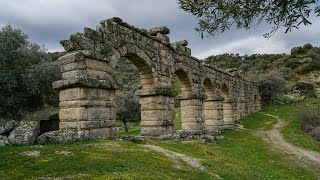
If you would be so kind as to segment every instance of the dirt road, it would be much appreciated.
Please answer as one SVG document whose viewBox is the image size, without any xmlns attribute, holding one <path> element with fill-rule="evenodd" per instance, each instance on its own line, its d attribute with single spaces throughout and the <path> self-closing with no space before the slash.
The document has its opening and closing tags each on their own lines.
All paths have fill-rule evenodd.
<svg viewBox="0 0 320 180">
<path fill-rule="evenodd" d="M 261 136 L 265 141 L 269 143 L 274 150 L 281 152 L 282 155 L 286 156 L 293 161 L 294 161 L 302 166 L 310 168 L 312 170 L 313 170 L 318 176 L 320 180 L 320 153 L 305 149 L 294 145 L 285 141 L 281 133 L 280 132 L 282 128 L 286 125 L 285 121 L 276 116 L 270 114 L 262 113 L 262 114 L 276 118 L 278 122 L 273 126 L 271 130 L 261 130 L 256 133 L 256 135 Z"/>
</svg>

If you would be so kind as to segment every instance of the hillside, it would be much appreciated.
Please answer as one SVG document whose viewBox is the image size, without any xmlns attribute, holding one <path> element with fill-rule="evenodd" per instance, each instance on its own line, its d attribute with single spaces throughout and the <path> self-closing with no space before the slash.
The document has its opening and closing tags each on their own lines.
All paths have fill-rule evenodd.
<svg viewBox="0 0 320 180">
<path fill-rule="evenodd" d="M 238 74 L 245 77 L 246 79 L 255 80 L 263 75 L 273 73 L 283 77 L 287 80 L 291 87 L 291 92 L 295 93 L 294 89 L 304 88 L 308 88 L 315 89 L 318 95 L 320 92 L 320 77 L 320 47 L 314 47 L 310 44 L 306 44 L 299 47 L 295 47 L 291 49 L 291 54 L 257 54 L 240 56 L 239 54 L 225 54 L 213 56 L 208 57 L 205 61 L 210 64 L 217 67 L 228 71 L 235 74 Z"/>
</svg>

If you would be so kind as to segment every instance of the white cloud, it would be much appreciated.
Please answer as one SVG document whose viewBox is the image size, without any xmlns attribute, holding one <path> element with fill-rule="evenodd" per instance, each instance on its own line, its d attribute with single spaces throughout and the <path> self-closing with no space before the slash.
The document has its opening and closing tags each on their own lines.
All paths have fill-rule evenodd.
<svg viewBox="0 0 320 180">
<path fill-rule="evenodd" d="M 214 55 L 226 53 L 231 53 L 250 54 L 254 54 L 261 53 L 259 54 L 272 53 L 284 53 L 287 51 L 285 42 L 275 39 L 270 39 L 268 40 L 262 37 L 258 36 L 251 36 L 249 37 L 241 38 L 222 44 L 218 44 L 210 47 L 210 49 L 199 53 L 194 55 L 199 58 L 205 58 L 211 55 Z"/>
</svg>

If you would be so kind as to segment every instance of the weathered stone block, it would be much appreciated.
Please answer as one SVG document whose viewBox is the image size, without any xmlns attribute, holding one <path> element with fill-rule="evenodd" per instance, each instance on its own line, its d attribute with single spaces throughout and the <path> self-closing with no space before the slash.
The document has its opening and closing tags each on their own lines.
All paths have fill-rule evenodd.
<svg viewBox="0 0 320 180">
<path fill-rule="evenodd" d="M 115 132 L 114 128 L 100 128 L 96 129 L 92 129 L 88 132 L 90 132 L 90 137 L 93 138 L 111 138 L 115 136 Z"/>
<path fill-rule="evenodd" d="M 7 137 L 5 136 L 0 135 L 0 147 L 2 147 L 10 144 Z"/>
<path fill-rule="evenodd" d="M 63 65 L 60 68 L 61 72 L 64 73 L 69 71 L 80 70 L 85 70 L 86 68 L 85 62 L 83 61 L 79 61 L 81 62 L 75 62 Z"/>
<path fill-rule="evenodd" d="M 170 134 L 174 132 L 173 127 L 154 127 L 142 126 L 141 129 L 141 136 L 152 136 L 154 137 L 166 134 Z"/>
<path fill-rule="evenodd" d="M 60 101 L 64 101 L 79 100 L 108 100 L 108 90 L 95 88 L 86 88 L 80 87 L 78 88 L 70 88 L 61 90 L 59 96 Z"/>
<path fill-rule="evenodd" d="M 78 121 L 74 122 L 61 121 L 59 124 L 59 129 L 80 129 L 79 124 L 79 122 Z"/>
<path fill-rule="evenodd" d="M 98 100 L 74 100 L 72 101 L 64 101 L 59 103 L 60 108 L 67 108 L 84 107 L 100 107 L 98 106 L 105 107 L 109 107 L 113 106 L 107 101 L 103 100 L 102 101 Z"/>
<path fill-rule="evenodd" d="M 37 137 L 40 132 L 40 123 L 36 121 L 21 121 L 17 126 L 10 134 L 8 138 L 9 142 L 12 144 L 24 145 L 28 145 L 33 144 L 36 140 Z"/>
<path fill-rule="evenodd" d="M 74 78 L 78 76 L 87 77 L 87 72 L 84 70 L 72 70 L 74 71 L 69 71 L 62 73 L 62 78 L 65 79 L 69 79 Z"/>
<path fill-rule="evenodd" d="M 16 127 L 18 123 L 16 121 L 12 120 L 7 121 L 3 120 L 4 121 L 0 120 L 0 135 L 3 134 L 7 133 L 11 131 Z"/>
<path fill-rule="evenodd" d="M 88 115 L 87 117 L 89 121 L 104 119 L 106 119 L 104 120 L 110 119 L 110 108 L 96 107 L 88 107 L 87 109 Z"/>
<path fill-rule="evenodd" d="M 41 135 L 37 138 L 38 143 L 43 144 L 48 142 L 55 143 L 60 143 L 71 142 L 82 141 L 90 139 L 89 132 L 88 130 L 82 130 L 80 131 L 76 130 L 72 130 L 68 129 L 70 130 L 61 130 L 48 132 Z"/>
<path fill-rule="evenodd" d="M 109 67 L 108 63 L 100 61 L 98 61 L 93 59 L 85 58 L 85 63 L 87 68 L 89 69 L 101 71 L 106 72 L 112 72 L 112 70 L 110 66 Z"/>
<path fill-rule="evenodd" d="M 109 76 L 107 72 L 103 71 L 88 69 L 85 71 L 87 72 L 87 76 L 92 78 L 101 79 L 107 79 Z"/>
<path fill-rule="evenodd" d="M 100 128 L 100 121 L 80 121 L 79 124 L 79 129 L 93 129 Z"/>
<path fill-rule="evenodd" d="M 100 125 L 100 128 L 111 127 L 115 127 L 116 123 L 116 120 L 101 120 L 99 121 Z"/>
<path fill-rule="evenodd" d="M 88 119 L 88 112 L 86 108 L 84 107 L 76 107 L 78 108 L 74 108 L 60 109 L 59 113 L 59 117 L 60 121 L 84 121 Z"/>
</svg>

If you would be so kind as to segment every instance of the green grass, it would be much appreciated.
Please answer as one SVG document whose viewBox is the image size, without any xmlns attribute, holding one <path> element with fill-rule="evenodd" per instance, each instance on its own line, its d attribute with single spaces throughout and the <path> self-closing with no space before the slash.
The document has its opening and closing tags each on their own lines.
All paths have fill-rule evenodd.
<svg viewBox="0 0 320 180">
<path fill-rule="evenodd" d="M 124 128 L 122 128 L 117 131 L 117 135 L 120 136 L 139 136 L 141 131 L 141 126 L 140 128 L 139 122 L 128 122 L 128 133 L 125 132 Z M 117 127 L 121 127 L 122 126 L 122 122 L 120 121 L 117 122 Z"/>
<path fill-rule="evenodd" d="M 199 159 L 206 169 L 205 171 L 198 170 L 179 160 L 179 167 L 171 159 L 164 155 L 146 148 L 142 145 L 124 141 L 108 140 L 100 140 L 81 142 L 70 144 L 46 144 L 42 149 L 34 149 L 29 146 L 9 146 L 0 148 L 0 179 L 32 179 L 42 177 L 68 177 L 74 179 L 214 179 L 211 174 L 216 174 L 225 179 L 316 179 L 316 177 L 310 169 L 298 165 L 290 161 L 280 153 L 270 150 L 270 148 L 260 137 L 254 136 L 252 132 L 262 129 L 268 129 L 276 122 L 275 118 L 264 115 L 261 113 L 255 113 L 241 120 L 245 128 L 250 130 L 237 131 L 233 130 L 223 132 L 224 139 L 220 140 L 215 143 L 201 143 L 197 141 L 156 141 L 148 140 L 145 144 L 152 144 Z M 262 112 L 273 114 L 287 119 L 289 123 L 283 131 L 287 139 L 288 134 L 294 138 L 289 142 L 304 141 L 303 146 L 313 149 L 314 141 L 307 141 L 308 136 L 299 131 L 299 127 L 296 121 L 290 113 L 296 108 L 303 106 L 308 106 L 313 107 L 313 104 L 301 105 L 292 105 L 272 106 L 264 108 Z M 40 157 L 33 157 L 20 154 L 25 151 L 36 151 L 40 151 Z M 130 133 L 135 134 L 139 133 L 139 125 L 129 124 L 131 128 Z M 58 151 L 68 151 L 73 155 L 69 156 L 55 153 Z M 177 119 L 181 119 L 178 114 Z M 81 178 L 81 174 L 86 175 Z"/>
<path fill-rule="evenodd" d="M 294 111 L 298 109 L 311 108 L 316 108 L 317 104 L 319 100 L 309 100 L 309 101 L 299 104 L 276 105 L 274 105 L 263 108 L 262 112 L 268 113 L 274 115 L 275 115 L 287 121 L 287 124 L 281 131 L 286 141 L 298 146 L 315 151 L 316 151 L 320 152 L 320 142 L 319 142 L 315 140 L 310 136 L 303 132 L 300 127 L 300 121 L 295 117 L 294 112 Z"/>
<path fill-rule="evenodd" d="M 194 169 L 184 164 L 181 164 L 181 169 L 175 167 L 171 160 L 165 156 L 156 152 L 147 149 L 138 144 L 122 141 L 98 140 L 100 141 L 87 141 L 82 143 L 66 144 L 48 144 L 39 150 L 42 154 L 38 157 L 33 157 L 21 155 L 22 151 L 36 150 L 26 146 L 19 146 L 0 148 L 0 179 L 32 179 L 42 177 L 61 177 L 72 176 L 76 177 L 82 174 L 90 175 L 90 178 L 101 179 L 148 179 L 151 177 L 154 179 L 175 179 L 179 178 L 204 179 L 208 179 L 209 175 Z M 71 157 L 55 153 L 58 151 L 68 151 L 72 153 Z M 78 178 L 81 179 L 89 179 L 87 178 Z"/>
</svg>

